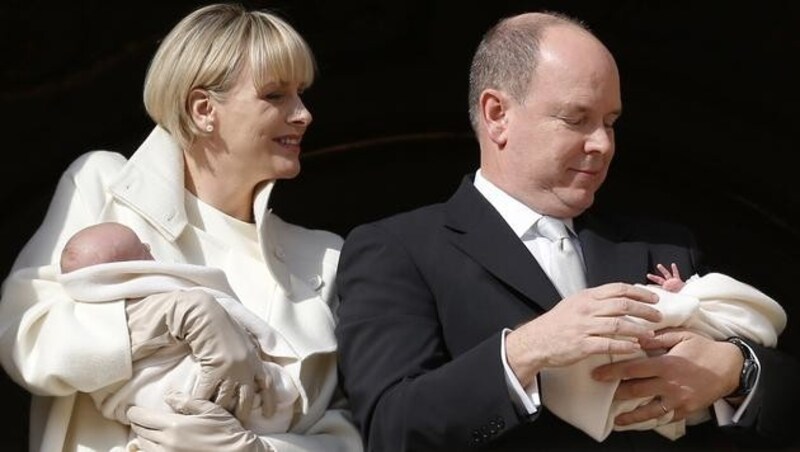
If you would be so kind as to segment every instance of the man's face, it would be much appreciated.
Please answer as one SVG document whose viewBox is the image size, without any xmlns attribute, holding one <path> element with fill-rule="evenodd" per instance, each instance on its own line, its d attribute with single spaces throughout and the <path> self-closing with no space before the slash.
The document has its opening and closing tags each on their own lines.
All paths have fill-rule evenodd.
<svg viewBox="0 0 800 452">
<path fill-rule="evenodd" d="M 541 59 L 533 77 L 527 97 L 523 103 L 512 102 L 508 112 L 508 139 L 504 155 L 506 173 L 518 198 L 542 214 L 563 218 L 575 217 L 593 204 L 595 193 L 604 181 L 615 150 L 613 125 L 621 113 L 621 101 L 618 72 L 612 57 L 602 45 L 584 33 L 565 27 L 555 27 L 547 31 L 541 47 Z"/>
</svg>

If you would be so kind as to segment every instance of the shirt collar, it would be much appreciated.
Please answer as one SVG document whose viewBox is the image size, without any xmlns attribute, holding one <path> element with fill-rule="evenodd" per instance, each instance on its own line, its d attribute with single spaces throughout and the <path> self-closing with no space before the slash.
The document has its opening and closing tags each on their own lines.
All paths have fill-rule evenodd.
<svg viewBox="0 0 800 452">
<path fill-rule="evenodd" d="M 529 230 L 542 215 L 527 206 L 498 187 L 484 177 L 478 168 L 474 180 L 474 186 L 498 212 L 518 237 L 522 238 L 525 233 Z M 562 220 L 571 233 L 574 235 L 573 220 L 570 218 Z"/>
</svg>

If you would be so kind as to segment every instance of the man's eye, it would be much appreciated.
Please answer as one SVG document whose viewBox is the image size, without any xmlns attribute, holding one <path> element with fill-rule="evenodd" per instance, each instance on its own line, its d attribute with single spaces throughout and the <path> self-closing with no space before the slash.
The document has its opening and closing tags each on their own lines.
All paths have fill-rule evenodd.
<svg viewBox="0 0 800 452">
<path fill-rule="evenodd" d="M 560 119 L 570 126 L 579 126 L 585 123 L 585 117 L 561 117 Z"/>
</svg>

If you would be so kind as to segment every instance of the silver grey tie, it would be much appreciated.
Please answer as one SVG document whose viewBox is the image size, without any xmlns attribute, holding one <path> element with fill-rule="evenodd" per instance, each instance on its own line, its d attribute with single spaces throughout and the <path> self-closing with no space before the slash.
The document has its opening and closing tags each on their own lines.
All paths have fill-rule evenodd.
<svg viewBox="0 0 800 452">
<path fill-rule="evenodd" d="M 562 296 L 566 297 L 586 288 L 584 270 L 581 258 L 570 239 L 566 227 L 563 222 L 551 217 L 542 216 L 536 223 L 536 227 L 541 235 L 551 241 L 551 247 L 550 278 Z"/>
</svg>

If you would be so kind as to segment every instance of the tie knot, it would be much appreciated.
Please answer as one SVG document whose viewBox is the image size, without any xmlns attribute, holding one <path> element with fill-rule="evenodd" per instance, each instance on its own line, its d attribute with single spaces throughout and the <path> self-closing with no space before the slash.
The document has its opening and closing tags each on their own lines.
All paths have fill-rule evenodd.
<svg viewBox="0 0 800 452">
<path fill-rule="evenodd" d="M 566 227 L 562 221 L 551 217 L 543 216 L 536 222 L 539 233 L 544 237 L 555 243 L 560 243 L 565 238 L 569 237 Z"/>
</svg>

